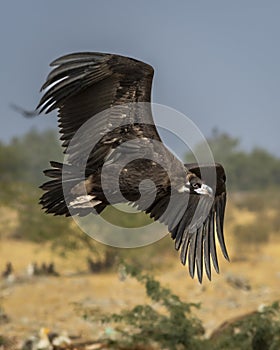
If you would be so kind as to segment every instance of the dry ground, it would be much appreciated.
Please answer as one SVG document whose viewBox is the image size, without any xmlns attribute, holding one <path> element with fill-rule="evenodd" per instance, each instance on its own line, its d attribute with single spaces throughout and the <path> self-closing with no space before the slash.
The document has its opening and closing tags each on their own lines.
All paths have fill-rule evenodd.
<svg viewBox="0 0 280 350">
<path fill-rule="evenodd" d="M 0 268 L 2 269 L 7 261 L 12 261 L 16 272 L 16 280 L 12 282 L 0 281 L 0 304 L 10 318 L 10 322 L 0 325 L 2 334 L 26 337 L 37 332 L 40 327 L 46 327 L 58 331 L 66 330 L 71 334 L 81 335 L 86 338 L 97 338 L 104 330 L 102 325 L 97 326 L 81 318 L 76 312 L 75 303 L 81 303 L 86 306 L 99 306 L 103 311 L 114 312 L 147 301 L 144 290 L 135 280 L 128 278 L 124 281 L 120 281 L 116 272 L 92 275 L 81 272 L 86 270 L 86 263 L 82 254 L 74 255 L 66 260 L 52 254 L 48 247 L 25 242 L 21 242 L 2 238 L 0 242 Z M 260 251 L 252 252 L 247 261 L 233 261 L 229 263 L 220 258 L 221 275 L 213 274 L 213 279 L 211 283 L 205 279 L 202 285 L 188 276 L 186 269 L 177 260 L 171 263 L 172 268 L 156 273 L 156 278 L 161 281 L 163 285 L 169 287 L 186 302 L 201 302 L 201 307 L 197 314 L 202 319 L 208 335 L 225 320 L 258 308 L 262 304 L 266 304 L 280 299 L 280 242 L 270 242 Z M 46 277 L 26 278 L 26 266 L 30 261 L 45 262 L 54 261 L 58 271 L 63 275 L 59 277 Z M 235 288 L 228 283 L 228 278 L 237 276 L 245 278 L 251 286 L 251 290 L 244 290 Z"/>
<path fill-rule="evenodd" d="M 7 261 L 12 261 L 15 271 L 15 281 L 9 282 L 0 278 L 0 306 L 10 318 L 10 322 L 0 324 L 0 333 L 25 339 L 29 336 L 38 332 L 41 327 L 47 327 L 54 331 L 66 331 L 70 334 L 79 335 L 87 339 L 97 339 L 104 331 L 104 326 L 91 323 L 83 319 L 77 312 L 76 305 L 80 304 L 92 307 L 96 306 L 105 312 L 116 312 L 140 303 L 148 302 L 143 286 L 133 279 L 128 278 L 124 281 L 120 280 L 117 271 L 104 274 L 87 274 L 86 253 L 73 253 L 68 259 L 64 259 L 54 254 L 47 245 L 38 245 L 28 242 L 12 240 L 7 233 L 12 231 L 17 221 L 17 213 L 1 207 L 0 214 L 0 271 L 2 271 Z M 163 256 L 164 264 L 158 263 L 164 267 L 156 271 L 155 277 L 165 286 L 170 288 L 186 302 L 201 303 L 201 308 L 197 311 L 197 316 L 202 320 L 208 335 L 224 321 L 256 309 L 261 305 L 280 299 L 280 241 L 273 239 L 258 250 L 251 244 L 249 250 L 236 246 L 236 242 L 229 233 L 234 232 L 233 225 L 250 223 L 256 219 L 255 214 L 244 210 L 241 212 L 232 206 L 228 212 L 226 226 L 227 234 L 226 238 L 232 260 L 230 264 L 220 257 L 220 275 L 213 273 L 212 283 L 204 279 L 202 286 L 190 278 L 187 272 L 187 268 L 181 265 L 178 258 Z M 26 272 L 27 264 L 35 261 L 39 263 L 53 261 L 61 277 L 37 277 L 29 278 Z M 229 281 L 239 284 L 238 278 L 247 282 L 251 288 L 247 290 L 234 287 Z M 247 260 L 235 259 L 241 256 L 240 251 L 246 252 Z M 172 241 L 170 239 L 170 249 L 174 249 Z"/>
</svg>

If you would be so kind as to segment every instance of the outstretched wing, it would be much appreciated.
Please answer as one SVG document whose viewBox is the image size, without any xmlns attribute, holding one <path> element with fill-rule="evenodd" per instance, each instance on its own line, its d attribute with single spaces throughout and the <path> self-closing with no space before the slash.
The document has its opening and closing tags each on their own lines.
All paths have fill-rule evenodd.
<svg viewBox="0 0 280 350">
<path fill-rule="evenodd" d="M 229 260 L 224 238 L 223 228 L 226 200 L 225 173 L 223 167 L 217 163 L 215 166 L 192 164 L 186 165 L 188 170 L 204 180 L 205 183 L 215 189 L 215 193 L 214 197 L 192 193 L 173 191 L 159 191 L 155 200 L 151 206 L 145 210 L 152 218 L 166 224 L 170 233 L 175 242 L 175 248 L 180 251 L 180 256 L 181 262 L 185 265 L 187 260 L 190 274 L 193 278 L 196 269 L 198 280 L 202 282 L 203 272 L 203 261 L 207 276 L 211 281 L 211 267 L 210 256 L 216 272 L 219 272 L 219 268 L 216 247 L 216 242 L 215 231 L 217 234 L 218 240 L 224 257 Z M 141 211 L 141 204 L 139 208 Z"/>
<path fill-rule="evenodd" d="M 118 55 L 102 53 L 90 53 L 86 52 L 70 54 L 57 59 L 50 64 L 55 67 L 50 73 L 41 89 L 46 91 L 39 103 L 37 108 L 41 112 L 48 113 L 57 108 L 59 109 L 59 125 L 64 148 L 68 147 L 73 137 L 82 125 L 90 125 L 71 146 L 71 150 L 65 152 L 71 155 L 70 163 L 79 163 L 79 156 L 87 151 L 91 152 L 90 157 L 95 164 L 100 160 L 104 159 L 111 149 L 118 145 L 120 135 L 123 129 L 119 130 L 114 134 L 114 130 L 121 124 L 132 125 L 136 123 L 146 123 L 154 125 L 152 114 L 149 108 L 137 113 L 128 104 L 139 102 L 150 102 L 153 75 L 154 71 L 150 65 L 134 59 Z M 155 127 L 149 128 L 151 138 L 160 139 Z M 113 108 L 117 106 L 126 106 L 123 108 Z M 86 123 L 92 120 L 92 124 Z M 94 147 L 95 143 L 99 146 Z"/>
</svg>

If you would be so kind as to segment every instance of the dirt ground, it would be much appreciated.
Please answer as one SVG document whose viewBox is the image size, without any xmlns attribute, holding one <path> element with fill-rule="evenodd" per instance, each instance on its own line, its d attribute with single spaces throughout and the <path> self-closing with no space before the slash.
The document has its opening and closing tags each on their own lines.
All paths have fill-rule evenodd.
<svg viewBox="0 0 280 350">
<path fill-rule="evenodd" d="M 66 331 L 70 334 L 82 336 L 84 338 L 98 338 L 105 330 L 105 326 L 97 325 L 83 319 L 77 312 L 76 307 L 77 303 L 85 306 L 98 307 L 107 312 L 114 312 L 148 301 L 143 287 L 135 279 L 128 278 L 124 281 L 120 280 L 117 272 L 96 275 L 87 273 L 86 259 L 81 255 L 74 254 L 68 259 L 63 259 L 52 254 L 48 247 L 3 238 L 0 242 L 0 268 L 2 272 L 7 261 L 12 261 L 15 271 L 14 281 L 0 280 L 0 305 L 8 316 L 10 321 L 0 325 L 1 333 L 10 336 L 25 338 L 38 332 L 41 327 L 47 327 L 55 331 Z M 233 317 L 247 313 L 273 301 L 280 299 L 280 242 L 270 242 L 260 251 L 252 252 L 246 261 L 238 261 L 234 259 L 229 263 L 220 258 L 220 274 L 213 273 L 212 283 L 204 279 L 202 285 L 188 276 L 186 267 L 181 266 L 178 260 L 172 261 L 171 268 L 158 272 L 155 277 L 165 286 L 169 287 L 185 301 L 201 303 L 201 308 L 197 311 L 197 316 L 202 319 L 208 335 L 224 321 Z M 57 277 L 48 276 L 28 277 L 25 269 L 31 261 L 44 262 L 54 262 L 57 270 L 61 275 Z"/>
</svg>

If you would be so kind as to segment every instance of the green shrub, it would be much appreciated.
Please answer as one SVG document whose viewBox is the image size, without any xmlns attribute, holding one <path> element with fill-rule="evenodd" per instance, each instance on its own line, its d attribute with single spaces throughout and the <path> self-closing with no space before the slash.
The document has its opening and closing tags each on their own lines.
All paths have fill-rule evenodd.
<svg viewBox="0 0 280 350">
<path fill-rule="evenodd" d="M 101 323 L 106 327 L 102 341 L 112 349 L 158 349 L 177 350 L 182 349 L 201 350 L 280 350 L 280 311 L 279 302 L 274 302 L 271 306 L 263 307 L 261 311 L 255 311 L 228 321 L 212 333 L 209 339 L 205 338 L 202 322 L 192 314 L 192 310 L 199 307 L 199 304 L 185 303 L 168 289 L 163 287 L 151 275 L 143 274 L 139 270 L 127 265 L 122 265 L 122 273 L 125 268 L 126 276 L 131 276 L 145 286 L 146 293 L 150 300 L 149 304 L 138 305 L 128 310 L 124 310 L 117 314 L 104 314 L 100 308 L 80 307 L 80 311 L 85 319 L 91 322 Z"/>
<path fill-rule="evenodd" d="M 117 314 L 105 315 L 101 311 L 86 309 L 82 310 L 85 318 L 94 322 L 101 322 L 107 325 L 114 324 L 120 325 L 116 327 L 118 338 L 113 340 L 108 337 L 107 341 L 117 349 L 124 347 L 133 349 L 135 346 L 150 347 L 154 346 L 161 349 L 188 349 L 197 350 L 203 348 L 204 340 L 201 338 L 204 333 L 204 329 L 201 323 L 192 313 L 192 308 L 198 308 L 199 304 L 187 303 L 182 301 L 178 296 L 174 294 L 168 289 L 161 286 L 151 275 L 143 274 L 137 269 L 126 265 L 126 274 L 134 278 L 145 286 L 147 296 L 151 299 L 151 304 L 138 305 L 129 310 L 125 310 Z"/>
<path fill-rule="evenodd" d="M 220 333 L 211 339 L 209 341 L 209 349 L 216 350 L 275 350 L 280 349 L 280 312 L 279 303 L 276 302 L 260 311 L 261 312 L 256 311 L 231 323 Z"/>
</svg>

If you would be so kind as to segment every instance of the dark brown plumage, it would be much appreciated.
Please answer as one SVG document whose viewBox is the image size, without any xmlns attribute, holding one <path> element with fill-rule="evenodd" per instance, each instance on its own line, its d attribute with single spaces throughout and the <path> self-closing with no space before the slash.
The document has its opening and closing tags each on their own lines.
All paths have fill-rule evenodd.
<svg viewBox="0 0 280 350">
<path fill-rule="evenodd" d="M 184 164 L 178 159 L 163 145 L 154 123 L 150 106 L 153 68 L 149 65 L 134 59 L 113 54 L 95 53 L 76 53 L 61 57 L 53 62 L 50 66 L 56 66 L 50 73 L 41 90 L 46 90 L 38 106 L 39 111 L 47 113 L 55 109 L 59 109 L 59 124 L 68 164 L 64 165 L 56 162 L 51 162 L 52 169 L 46 170 L 44 174 L 53 179 L 40 187 L 45 191 L 40 202 L 47 213 L 69 216 L 75 214 L 82 216 L 94 211 L 99 214 L 107 205 L 126 201 L 157 220 L 166 224 L 173 239 L 177 250 L 181 249 L 181 260 L 184 265 L 188 259 L 189 273 L 193 277 L 196 270 L 199 281 L 202 281 L 204 263 L 207 276 L 211 280 L 211 256 L 215 271 L 219 271 L 215 239 L 215 230 L 224 256 L 229 259 L 224 241 L 223 225 L 226 200 L 225 175 L 223 167 L 219 164 L 211 165 Z M 118 176 L 120 194 L 111 186 Z M 79 138 L 75 136 L 79 129 Z M 142 181 L 150 179 L 149 183 Z"/>
</svg>

